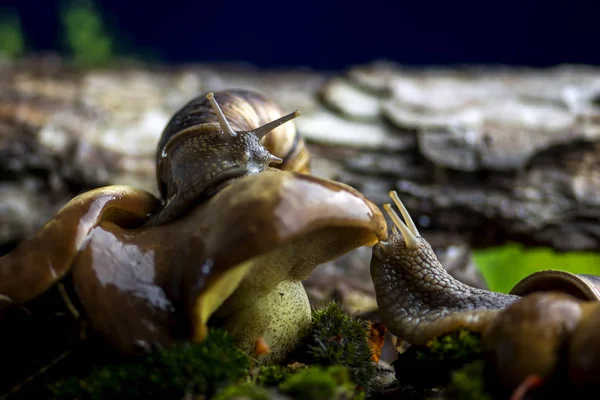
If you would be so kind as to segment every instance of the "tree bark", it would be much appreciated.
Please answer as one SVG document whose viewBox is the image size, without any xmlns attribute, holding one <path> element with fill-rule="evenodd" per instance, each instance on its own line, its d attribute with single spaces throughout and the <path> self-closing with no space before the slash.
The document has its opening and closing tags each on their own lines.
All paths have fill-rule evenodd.
<svg viewBox="0 0 600 400">
<path fill-rule="evenodd" d="M 5 251 L 33 232 L 73 196 L 91 188 L 111 184 L 131 184 L 157 194 L 153 159 L 157 140 L 172 113 L 200 92 L 246 87 L 267 93 L 286 110 L 300 109 L 304 115 L 296 121 L 313 154 L 313 173 L 353 185 L 378 204 L 388 201 L 388 190 L 397 190 L 424 234 L 439 240 L 439 244 L 464 243 L 478 247 L 496 245 L 512 240 L 564 250 L 598 250 L 600 246 L 600 181 L 598 136 L 600 132 L 600 70 L 589 67 L 569 66 L 543 70 L 462 68 L 409 70 L 392 63 L 378 63 L 350 68 L 342 73 L 323 73 L 307 70 L 263 70 L 244 65 L 127 66 L 106 70 L 84 70 L 73 68 L 59 58 L 43 57 L 4 64 L 0 68 L 0 245 Z"/>
</svg>

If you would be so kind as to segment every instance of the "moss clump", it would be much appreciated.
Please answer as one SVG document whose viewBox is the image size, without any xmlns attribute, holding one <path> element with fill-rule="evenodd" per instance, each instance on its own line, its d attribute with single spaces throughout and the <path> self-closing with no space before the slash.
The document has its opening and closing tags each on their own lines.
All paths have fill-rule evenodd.
<svg viewBox="0 0 600 400">
<path fill-rule="evenodd" d="M 289 395 L 298 400 L 331 400 L 342 399 L 347 400 L 354 399 L 359 400 L 365 397 L 364 392 L 356 387 L 356 384 L 349 378 L 348 369 L 342 366 L 336 366 L 325 368 L 317 366 L 313 366 L 306 369 L 301 370 L 290 376 L 283 382 L 279 386 L 279 391 L 285 394 Z"/>
<path fill-rule="evenodd" d="M 451 375 L 451 381 L 447 389 L 452 396 L 452 398 L 459 400 L 492 400 L 492 397 L 485 391 L 485 382 L 484 373 L 485 365 L 483 360 L 477 360 L 466 365 L 460 369 L 455 371 Z"/>
<path fill-rule="evenodd" d="M 412 346 L 405 352 L 399 355 L 398 359 L 393 363 L 398 381 L 402 383 L 424 388 L 430 388 L 444 386 L 450 382 L 451 372 L 460 368 L 466 364 L 482 357 L 482 349 L 480 341 L 480 335 L 464 330 L 459 330 L 436 338 L 425 346 Z"/>
<path fill-rule="evenodd" d="M 261 368 L 261 372 L 264 376 L 263 381 L 257 380 L 257 384 L 247 383 L 231 385 L 218 393 L 213 399 L 218 400 L 231 400 L 235 399 L 264 400 L 275 398 L 280 398 L 283 393 L 286 398 L 300 400 L 361 400 L 365 398 L 364 392 L 349 377 L 348 369 L 343 366 L 333 366 L 329 367 L 313 366 L 296 369 L 289 367 L 270 366 Z M 267 381 L 268 388 L 264 387 L 262 382 Z M 272 382 L 281 381 L 278 385 Z"/>
<path fill-rule="evenodd" d="M 291 357 L 308 365 L 315 365 L 327 366 L 342 365 L 347 367 L 351 380 L 366 390 L 375 372 L 375 366 L 371 359 L 372 353 L 367 343 L 368 327 L 366 321 L 362 321 L 345 314 L 338 302 L 332 302 L 328 306 L 313 313 L 313 320 L 309 334 L 305 337 L 297 350 Z"/>
<path fill-rule="evenodd" d="M 459 330 L 433 339 L 427 346 L 427 350 L 419 353 L 419 359 L 429 361 L 455 361 L 463 363 L 481 355 L 482 349 L 480 335 L 466 330 Z"/>
<path fill-rule="evenodd" d="M 211 395 L 221 388 L 247 376 L 250 365 L 250 358 L 234 346 L 233 339 L 222 330 L 211 330 L 206 340 L 202 344 L 181 343 L 175 344 L 167 349 L 153 352 L 134 362 L 126 363 L 95 368 L 86 378 L 72 377 L 57 382 L 49 386 L 52 398 L 67 399 L 137 399 L 158 398 L 181 398 L 188 394 L 198 395 L 202 394 Z"/>
<path fill-rule="evenodd" d="M 219 392 L 212 400 L 235 400 L 239 399 L 250 400 L 269 400 L 273 397 L 271 391 L 263 387 L 247 383 L 244 384 L 232 385 Z"/>
<path fill-rule="evenodd" d="M 296 370 L 288 366 L 272 365 L 266 365 L 260 367 L 257 379 L 256 380 L 256 384 L 263 386 L 276 386 L 283 381 L 288 378 L 290 374 L 294 373 Z"/>
</svg>

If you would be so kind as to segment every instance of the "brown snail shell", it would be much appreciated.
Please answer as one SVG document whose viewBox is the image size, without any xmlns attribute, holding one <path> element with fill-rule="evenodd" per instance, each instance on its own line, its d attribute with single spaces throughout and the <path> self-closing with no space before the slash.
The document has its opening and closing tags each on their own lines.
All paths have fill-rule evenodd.
<svg viewBox="0 0 600 400">
<path fill-rule="evenodd" d="M 586 274 L 578 274 L 557 270 L 542 270 L 527 276 L 514 286 L 510 294 L 522 296 L 522 299 L 500 312 L 484 332 L 483 341 L 490 362 L 496 372 L 498 381 L 506 388 L 515 388 L 529 376 L 536 375 L 545 379 L 556 373 L 565 357 L 568 384 L 579 386 L 598 382 L 597 374 L 600 370 L 600 342 L 596 339 L 600 321 L 600 277 Z M 564 357 L 562 349 L 567 349 Z"/>
<path fill-rule="evenodd" d="M 501 312 L 484 333 L 483 343 L 500 382 L 507 388 L 514 388 L 524 381 L 532 373 L 546 379 L 556 373 L 564 357 L 569 384 L 579 386 L 600 383 L 598 376 L 600 369 L 600 342 L 597 338 L 600 327 L 600 277 L 586 274 L 577 274 L 556 270 L 544 270 L 529 275 L 516 284 L 510 293 L 524 298 Z M 564 356 L 561 349 L 567 349 Z"/>
<path fill-rule="evenodd" d="M 589 306 L 585 318 L 583 318 L 570 338 L 568 346 L 568 379 L 570 383 L 583 386 L 592 384 L 596 385 L 600 384 L 600 343 L 598 337 L 598 332 L 600 332 L 600 303 L 596 302 Z"/>
<path fill-rule="evenodd" d="M 587 274 L 576 274 L 564 271 L 556 270 L 543 270 L 532 274 L 526 277 L 516 284 L 510 292 L 512 295 L 524 296 L 534 292 L 559 292 L 567 294 L 584 301 L 588 300 L 592 301 L 596 301 L 600 300 L 600 277 Z"/>
<path fill-rule="evenodd" d="M 292 124 L 286 122 L 300 115 L 298 111 L 282 116 L 282 111 L 275 103 L 260 93 L 246 90 L 231 90 L 200 95 L 189 102 L 175 114 L 165 128 L 158 144 L 156 158 L 158 187 L 164 203 L 163 209 L 149 221 L 148 225 L 156 225 L 171 221 L 189 210 L 191 206 L 210 197 L 233 180 L 267 170 L 271 163 L 278 164 L 278 169 L 309 173 L 309 157 L 303 140 Z"/>
</svg>

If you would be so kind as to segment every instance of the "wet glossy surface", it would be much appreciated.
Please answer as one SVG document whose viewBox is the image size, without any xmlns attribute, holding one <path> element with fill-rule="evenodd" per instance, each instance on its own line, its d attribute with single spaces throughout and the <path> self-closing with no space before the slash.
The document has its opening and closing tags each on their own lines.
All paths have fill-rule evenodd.
<svg viewBox="0 0 600 400">
<path fill-rule="evenodd" d="M 337 256 L 362 243 L 373 242 L 386 233 L 385 222 L 377 207 L 351 188 L 344 185 L 292 172 L 268 171 L 260 174 L 239 179 L 180 219 L 161 226 L 139 228 L 159 202 L 145 192 L 119 187 L 99 189 L 74 199 L 36 236 L 0 260 L 0 271 L 5 279 L 0 282 L 0 294 L 22 303 L 44 291 L 68 272 L 72 270 L 75 289 L 82 305 L 93 326 L 121 350 L 131 352 L 170 342 L 178 334 L 189 334 L 190 313 L 197 297 L 213 288 L 226 271 L 248 260 L 263 256 L 270 260 L 268 266 L 276 265 L 277 271 L 261 270 L 266 282 L 274 285 L 299 268 L 303 274 L 310 273 L 315 266 Z M 242 301 L 253 301 L 256 297 L 251 291 Z"/>
<path fill-rule="evenodd" d="M 112 186 L 91 191 L 76 197 L 61 209 L 55 218 L 51 220 L 33 237 L 23 242 L 12 252 L 0 258 L 0 294 L 9 298 L 16 302 L 25 302 L 40 294 L 69 271 L 78 252 L 88 237 L 89 231 L 101 219 L 113 220 L 127 226 L 137 223 L 146 219 L 147 214 L 158 207 L 158 200 L 147 192 L 123 186 Z"/>
<path fill-rule="evenodd" d="M 374 204 L 365 202 L 362 195 L 350 187 L 341 184 L 333 185 L 323 185 L 322 181 L 316 181 L 313 177 L 308 176 L 284 183 L 282 190 L 293 194 L 285 198 L 275 209 L 274 215 L 277 220 L 277 230 L 282 237 L 290 231 L 296 230 L 301 226 L 307 229 L 315 224 L 323 223 L 322 216 L 327 214 L 327 224 L 336 224 L 342 225 L 348 220 L 360 221 L 366 225 L 373 224 L 374 220 L 378 227 L 377 234 L 379 240 L 387 238 L 387 231 L 385 222 L 378 209 Z M 307 210 L 302 213 L 297 213 L 299 209 Z"/>
</svg>

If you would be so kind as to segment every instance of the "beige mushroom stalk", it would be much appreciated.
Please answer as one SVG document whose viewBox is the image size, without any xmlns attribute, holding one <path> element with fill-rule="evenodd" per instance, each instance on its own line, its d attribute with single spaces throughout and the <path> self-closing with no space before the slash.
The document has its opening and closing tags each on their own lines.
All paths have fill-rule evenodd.
<svg viewBox="0 0 600 400">
<path fill-rule="evenodd" d="M 264 361 L 281 360 L 307 330 L 311 315 L 308 299 L 301 283 L 317 265 L 335 258 L 359 246 L 371 245 L 387 237 L 385 220 L 376 206 L 351 187 L 300 173 L 272 170 L 236 180 L 181 218 L 161 226 L 141 227 L 147 215 L 157 208 L 157 201 L 148 193 L 123 187 L 110 187 L 87 193 L 74 199 L 34 237 L 24 242 L 10 254 L 0 258 L 0 295 L 6 303 L 23 304 L 47 290 L 70 272 L 77 295 L 92 326 L 118 348 L 128 352 L 165 345 L 176 339 L 204 340 L 209 322 L 224 327 L 233 335 L 243 350 L 252 352 L 257 339 L 263 338 L 272 349 Z"/>
</svg>

